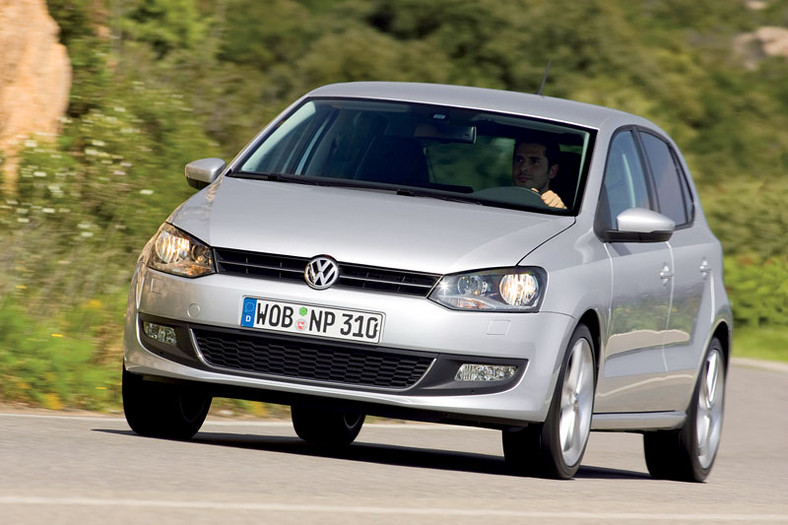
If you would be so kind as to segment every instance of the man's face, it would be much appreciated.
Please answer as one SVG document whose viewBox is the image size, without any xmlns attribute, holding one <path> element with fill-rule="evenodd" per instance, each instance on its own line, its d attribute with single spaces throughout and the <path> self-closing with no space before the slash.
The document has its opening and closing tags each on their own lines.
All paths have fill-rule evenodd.
<svg viewBox="0 0 788 525">
<path fill-rule="evenodd" d="M 528 143 L 517 144 L 514 154 L 512 173 L 513 183 L 518 186 L 537 189 L 541 194 L 549 188 L 549 181 L 556 175 L 558 166 L 555 164 L 550 168 L 545 152 L 545 146 L 540 144 Z"/>
</svg>

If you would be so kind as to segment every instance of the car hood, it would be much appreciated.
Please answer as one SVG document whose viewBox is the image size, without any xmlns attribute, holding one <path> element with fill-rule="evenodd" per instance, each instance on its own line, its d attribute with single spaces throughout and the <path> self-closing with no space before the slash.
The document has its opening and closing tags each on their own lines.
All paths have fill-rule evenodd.
<svg viewBox="0 0 788 525">
<path fill-rule="evenodd" d="M 328 255 L 342 262 L 442 274 L 468 270 L 515 265 L 536 247 L 573 224 L 574 217 L 555 216 L 419 197 L 406 196 L 375 190 L 307 185 L 226 177 L 188 200 L 172 214 L 169 222 L 214 247 L 305 257 Z"/>
</svg>

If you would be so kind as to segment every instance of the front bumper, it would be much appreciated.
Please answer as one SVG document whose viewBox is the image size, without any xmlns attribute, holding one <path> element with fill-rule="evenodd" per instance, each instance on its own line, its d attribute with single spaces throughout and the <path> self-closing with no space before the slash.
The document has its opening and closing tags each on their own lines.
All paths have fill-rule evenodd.
<svg viewBox="0 0 788 525">
<path fill-rule="evenodd" d="M 563 352 L 576 321 L 568 315 L 546 312 L 521 314 L 452 311 L 423 298 L 371 292 L 335 289 L 316 291 L 304 285 L 221 275 L 189 279 L 163 274 L 141 265 L 132 283 L 124 336 L 124 362 L 129 372 L 171 380 L 197 382 L 216 396 L 240 397 L 286 403 L 307 402 L 351 406 L 370 414 L 397 415 L 416 419 L 467 422 L 483 425 L 514 425 L 544 421 L 551 400 Z M 386 319 L 380 343 L 373 345 L 265 332 L 240 327 L 242 304 L 245 296 L 328 305 L 335 307 L 384 312 Z M 500 382 L 456 382 L 453 377 L 461 363 L 506 364 L 518 367 L 514 377 Z M 369 379 L 366 374 L 354 375 L 359 366 L 373 372 L 378 362 L 381 369 L 398 366 L 402 361 L 423 363 L 409 373 L 410 381 L 399 378 Z M 163 344 L 148 337 L 141 326 L 144 321 L 173 327 L 179 335 L 177 346 Z M 325 369 L 339 363 L 339 376 Z M 260 364 L 255 355 L 274 356 Z"/>
</svg>

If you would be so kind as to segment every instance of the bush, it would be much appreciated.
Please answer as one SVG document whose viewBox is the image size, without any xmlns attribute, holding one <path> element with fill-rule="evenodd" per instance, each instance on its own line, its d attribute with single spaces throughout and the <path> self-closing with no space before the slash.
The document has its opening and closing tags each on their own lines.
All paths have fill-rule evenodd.
<svg viewBox="0 0 788 525">
<path fill-rule="evenodd" d="M 759 261 L 788 254 L 788 238 L 785 234 L 788 229 L 788 208 L 785 204 L 785 197 L 788 193 L 788 181 L 775 178 L 760 180 L 742 180 L 733 182 L 710 184 L 699 187 L 703 208 L 712 229 L 721 241 L 725 255 L 730 256 L 753 254 Z"/>
<path fill-rule="evenodd" d="M 49 312 L 53 304 L 66 306 L 125 290 L 140 249 L 177 204 L 192 194 L 183 175 L 183 167 L 188 161 L 213 154 L 213 146 L 204 136 L 191 111 L 175 93 L 135 83 L 126 87 L 126 94 L 104 101 L 109 107 L 91 110 L 81 118 L 68 123 L 58 146 L 29 139 L 21 164 L 17 195 L 7 199 L 0 207 L 0 237 L 6 247 L 7 266 L 15 267 L 14 282 L 0 282 L 0 293 L 16 285 L 29 287 L 28 305 Z"/>
<path fill-rule="evenodd" d="M 724 263 L 725 281 L 732 303 L 735 325 L 742 327 L 757 327 L 769 325 L 775 327 L 788 327 L 788 256 L 783 255 L 766 258 L 755 256 L 744 256 L 726 257 Z"/>
</svg>

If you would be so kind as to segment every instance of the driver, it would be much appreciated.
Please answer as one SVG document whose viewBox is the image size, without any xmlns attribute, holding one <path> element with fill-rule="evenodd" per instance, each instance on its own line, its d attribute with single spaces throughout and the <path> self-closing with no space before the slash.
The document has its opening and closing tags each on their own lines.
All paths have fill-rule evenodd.
<svg viewBox="0 0 788 525">
<path fill-rule="evenodd" d="M 549 188 L 550 181 L 557 175 L 559 169 L 558 160 L 560 150 L 556 144 L 546 139 L 538 139 L 531 138 L 523 140 L 518 140 L 515 144 L 513 157 L 512 176 L 514 185 L 530 189 L 538 194 L 546 205 L 555 208 L 566 209 L 566 206 L 558 195 Z"/>
</svg>

